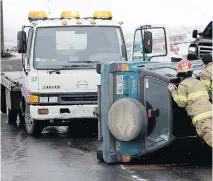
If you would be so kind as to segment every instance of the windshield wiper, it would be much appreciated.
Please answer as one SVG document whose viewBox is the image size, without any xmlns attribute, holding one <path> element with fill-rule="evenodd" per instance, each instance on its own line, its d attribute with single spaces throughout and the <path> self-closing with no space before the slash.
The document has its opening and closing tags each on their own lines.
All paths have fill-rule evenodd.
<svg viewBox="0 0 213 181">
<path fill-rule="evenodd" d="M 88 65 L 63 65 L 65 66 L 61 66 L 63 67 L 62 70 L 70 68 L 77 68 L 88 67 Z"/>
<path fill-rule="evenodd" d="M 94 64 L 94 62 L 92 61 L 69 61 L 69 63 L 89 63 Z"/>
<path fill-rule="evenodd" d="M 63 68 L 61 69 L 72 68 L 83 67 L 80 65 L 66 65 L 62 66 Z"/>
<path fill-rule="evenodd" d="M 69 61 L 69 63 L 78 63 L 76 64 L 70 65 L 66 65 L 62 66 L 63 68 L 61 69 L 65 70 L 63 69 L 74 68 L 81 68 L 90 67 L 92 65 L 96 65 L 94 64 L 99 62 L 87 61 Z M 90 65 L 87 64 L 88 62 L 89 64 Z"/>
<path fill-rule="evenodd" d="M 51 70 L 47 72 L 50 74 L 51 74 L 55 72 L 56 74 L 60 74 L 60 70 L 56 69 L 55 70 Z"/>
<path fill-rule="evenodd" d="M 80 61 L 80 63 L 89 63 L 94 64 L 94 62 L 92 61 Z"/>
</svg>

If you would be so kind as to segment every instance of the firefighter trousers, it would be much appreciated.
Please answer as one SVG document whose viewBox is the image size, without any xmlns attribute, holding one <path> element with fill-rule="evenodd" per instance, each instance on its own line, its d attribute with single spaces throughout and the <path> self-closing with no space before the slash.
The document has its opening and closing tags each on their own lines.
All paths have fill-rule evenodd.
<svg viewBox="0 0 213 181">
<path fill-rule="evenodd" d="M 196 122 L 195 125 L 198 136 L 202 138 L 211 148 L 212 146 L 212 118 L 207 118 L 209 119 L 206 119 L 199 121 Z"/>
</svg>

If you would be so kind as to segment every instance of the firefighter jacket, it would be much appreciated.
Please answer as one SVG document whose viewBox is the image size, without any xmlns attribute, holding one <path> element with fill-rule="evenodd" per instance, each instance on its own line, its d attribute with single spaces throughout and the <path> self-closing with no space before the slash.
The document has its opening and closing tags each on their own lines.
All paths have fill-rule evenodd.
<svg viewBox="0 0 213 181">
<path fill-rule="evenodd" d="M 201 72 L 200 80 L 203 82 L 207 89 L 209 94 L 210 99 L 212 100 L 212 62 L 208 64 L 207 64 L 206 68 Z"/>
<path fill-rule="evenodd" d="M 187 113 L 192 119 L 194 125 L 197 121 L 209 118 L 213 117 L 212 116 L 212 105 L 209 100 L 209 96 L 206 88 L 203 83 L 195 78 L 191 77 L 183 80 L 179 85 L 176 91 L 172 92 L 172 96 L 174 100 L 178 105 L 180 107 L 181 107 L 185 108 Z"/>
</svg>

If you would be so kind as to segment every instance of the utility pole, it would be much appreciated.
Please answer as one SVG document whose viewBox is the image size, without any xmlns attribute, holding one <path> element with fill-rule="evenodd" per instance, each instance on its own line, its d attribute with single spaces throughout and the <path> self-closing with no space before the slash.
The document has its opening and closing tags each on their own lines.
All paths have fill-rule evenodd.
<svg viewBox="0 0 213 181">
<path fill-rule="evenodd" d="M 0 0 L 0 9 L 1 23 L 1 57 L 5 56 L 4 55 L 4 30 L 3 15 L 3 2 L 4 1 Z"/>
<path fill-rule="evenodd" d="M 51 6 L 50 8 L 51 0 L 48 0 L 48 13 L 50 17 L 50 12 Z"/>
</svg>

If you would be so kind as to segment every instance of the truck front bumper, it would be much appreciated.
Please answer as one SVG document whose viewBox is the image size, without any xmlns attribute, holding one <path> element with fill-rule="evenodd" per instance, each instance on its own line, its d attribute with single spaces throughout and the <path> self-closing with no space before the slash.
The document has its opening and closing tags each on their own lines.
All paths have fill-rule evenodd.
<svg viewBox="0 0 213 181">
<path fill-rule="evenodd" d="M 40 106 L 30 105 L 30 111 L 31 117 L 32 119 L 41 120 L 48 120 L 61 119 L 61 120 L 77 118 L 95 118 L 93 112 L 94 112 L 94 108 L 98 106 L 96 105 L 63 105 L 45 106 Z M 44 114 L 38 113 L 42 111 L 40 110 L 48 110 L 48 113 Z"/>
</svg>

